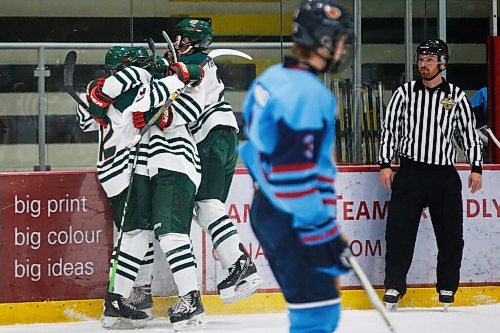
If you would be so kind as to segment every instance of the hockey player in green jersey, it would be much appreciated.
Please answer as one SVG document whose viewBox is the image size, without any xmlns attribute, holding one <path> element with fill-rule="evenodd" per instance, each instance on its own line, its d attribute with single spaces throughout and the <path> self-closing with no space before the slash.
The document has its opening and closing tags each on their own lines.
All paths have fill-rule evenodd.
<svg viewBox="0 0 500 333">
<path fill-rule="evenodd" d="M 196 221 L 210 236 L 214 247 L 219 258 L 223 269 L 227 274 L 226 278 L 217 285 L 218 292 L 224 303 L 236 302 L 253 294 L 262 282 L 257 272 L 256 267 L 244 249 L 237 230 L 227 215 L 225 204 L 237 162 L 238 135 L 238 126 L 230 104 L 224 100 L 224 86 L 217 73 L 217 67 L 211 59 L 205 67 L 205 76 L 201 84 L 195 89 L 201 89 L 204 94 L 204 108 L 198 119 L 190 124 L 190 129 L 198 148 L 201 164 L 202 179 L 198 192 L 195 198 Z M 208 56 L 205 52 L 211 43 L 213 36 L 212 29 L 209 23 L 201 20 L 183 19 L 176 25 L 174 46 L 180 56 L 179 61 L 189 64 L 199 64 Z"/>
<path fill-rule="evenodd" d="M 123 227 L 122 243 L 119 250 L 118 265 L 115 276 L 110 278 L 114 283 L 113 292 L 108 292 L 105 299 L 104 310 L 102 321 L 103 326 L 110 329 L 133 328 L 145 327 L 146 313 L 135 307 L 127 300 L 130 294 L 139 269 L 144 263 L 151 262 L 148 267 L 152 265 L 152 253 L 153 237 L 151 215 L 151 201 L 140 199 L 146 197 L 150 197 L 152 193 L 148 170 L 144 162 L 148 151 L 148 137 L 144 137 L 139 146 L 131 151 L 125 149 L 129 138 L 137 133 L 132 123 L 131 113 L 126 106 L 137 92 L 131 90 L 128 96 L 124 95 L 107 108 L 105 113 L 98 113 L 99 109 L 93 107 L 92 98 L 104 99 L 104 96 L 92 96 L 92 90 L 99 84 L 105 80 L 103 78 L 92 81 L 87 88 L 87 94 L 81 97 L 89 102 L 90 112 L 78 105 L 77 114 L 80 127 L 84 131 L 99 131 L 99 150 L 97 166 L 98 178 L 110 201 L 114 221 L 117 228 Z M 108 75 L 112 75 L 126 67 L 139 65 L 147 55 L 145 49 L 129 47 L 113 47 L 106 53 L 105 62 L 105 70 Z M 135 154 L 139 154 L 125 218 L 121 227 L 122 215 L 130 179 L 133 159 Z"/>
<path fill-rule="evenodd" d="M 145 165 L 151 178 L 151 195 L 145 197 L 152 197 L 152 221 L 161 247 L 169 262 L 180 294 L 195 300 L 196 310 L 184 316 L 171 316 L 171 321 L 175 329 L 182 329 L 202 324 L 204 311 L 199 294 L 194 261 L 190 245 L 189 232 L 194 194 L 199 183 L 200 176 L 196 147 L 186 127 L 184 110 L 167 110 L 147 135 L 151 138 L 146 156 L 151 157 L 144 160 L 139 158 L 139 165 Z M 202 72 L 199 66 L 176 63 L 170 67 L 170 75 L 158 80 L 152 80 L 152 75 L 142 68 L 128 67 L 122 69 L 109 78 L 97 80 L 90 88 L 90 114 L 98 120 L 106 128 L 113 125 L 115 109 L 123 109 L 122 119 L 126 117 L 127 126 L 133 125 L 135 133 L 119 138 L 128 144 L 137 131 L 167 99 L 170 93 L 181 87 L 190 79 L 201 80 Z M 105 307 L 104 318 L 113 316 Z M 173 204 L 173 198 L 183 198 Z M 114 305 L 108 302 L 109 308 Z M 150 250 L 147 255 L 153 255 Z M 166 127 L 170 128 L 163 132 Z"/>
</svg>

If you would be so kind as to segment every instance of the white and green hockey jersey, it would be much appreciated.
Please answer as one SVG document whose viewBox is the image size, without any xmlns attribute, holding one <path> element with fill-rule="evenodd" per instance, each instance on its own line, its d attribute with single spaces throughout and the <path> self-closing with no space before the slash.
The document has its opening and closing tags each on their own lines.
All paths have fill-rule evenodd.
<svg viewBox="0 0 500 333">
<path fill-rule="evenodd" d="M 195 88 L 188 94 L 180 94 L 172 105 L 173 117 L 173 123 L 167 128 L 163 130 L 154 125 L 149 131 L 149 148 L 147 156 L 147 166 L 151 177 L 155 175 L 159 168 L 186 174 L 197 188 L 201 180 L 201 169 L 196 144 L 186 124 L 196 121 L 200 115 L 205 95 L 201 89 Z M 165 104 L 171 94 L 185 85 L 175 75 L 153 80 L 150 74 L 144 69 L 129 66 L 106 80 L 103 87 L 103 92 L 113 98 L 120 96 L 130 90 L 138 89 L 137 97 L 130 110 L 145 112 L 151 110 L 157 110 Z"/>
<path fill-rule="evenodd" d="M 102 186 L 108 197 L 116 196 L 128 187 L 135 157 L 137 146 L 129 151 L 126 147 L 134 136 L 139 132 L 133 125 L 131 111 L 122 112 L 114 106 L 110 106 L 107 114 L 110 121 L 106 129 L 99 125 L 90 115 L 87 110 L 78 105 L 77 110 L 77 116 L 80 128 L 85 132 L 95 131 L 99 131 L 99 148 L 97 162 L 97 169 L 98 177 Z M 145 135 L 140 142 L 139 147 L 135 172 L 140 175 L 149 176 L 149 172 L 147 166 L 147 157 L 149 150 L 149 135 Z M 86 102 L 86 96 L 82 93 L 81 99 Z M 123 96 L 123 98 L 131 98 L 128 96 Z M 130 96 L 134 93 L 131 91 Z M 116 101 L 120 102 L 120 98 Z"/>
<path fill-rule="evenodd" d="M 196 143 L 198 143 L 205 139 L 210 130 L 216 126 L 221 125 L 233 127 L 238 132 L 238 127 L 236 119 L 231 106 L 224 98 L 224 85 L 217 74 L 217 67 L 211 59 L 204 68 L 205 75 L 200 85 L 196 89 L 201 89 L 204 95 L 203 110 L 199 117 L 196 121 L 189 124 L 190 129 Z M 195 63 L 200 64 L 207 56 L 202 53 L 199 53 L 184 57 L 179 60 L 188 63 Z"/>
</svg>

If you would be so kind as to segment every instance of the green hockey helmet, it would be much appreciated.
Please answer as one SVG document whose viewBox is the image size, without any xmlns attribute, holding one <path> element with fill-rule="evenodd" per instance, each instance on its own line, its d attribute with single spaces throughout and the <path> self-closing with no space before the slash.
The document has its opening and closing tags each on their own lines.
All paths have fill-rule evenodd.
<svg viewBox="0 0 500 333">
<path fill-rule="evenodd" d="M 107 73 L 111 73 L 111 71 L 118 71 L 122 69 L 133 65 L 138 66 L 142 65 L 141 60 L 142 62 L 148 57 L 147 50 L 143 47 L 130 47 L 114 46 L 107 51 L 105 58 L 105 69 Z"/>
<path fill-rule="evenodd" d="M 192 49 L 196 52 L 198 52 L 206 50 L 212 42 L 213 36 L 211 25 L 206 21 L 194 19 L 182 19 L 177 25 L 175 30 L 176 40 L 176 46 L 182 55 L 187 54 Z"/>
<path fill-rule="evenodd" d="M 137 49 L 135 58 L 132 65 L 138 66 L 139 67 L 143 67 L 147 61 L 147 60 L 149 56 L 148 52 L 146 48 L 142 46 L 138 47 L 134 47 Z"/>
</svg>

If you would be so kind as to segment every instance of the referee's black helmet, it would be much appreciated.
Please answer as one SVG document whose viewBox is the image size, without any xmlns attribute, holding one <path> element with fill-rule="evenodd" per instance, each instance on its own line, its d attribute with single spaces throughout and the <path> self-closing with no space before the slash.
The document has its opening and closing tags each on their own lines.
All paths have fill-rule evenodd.
<svg viewBox="0 0 500 333">
<path fill-rule="evenodd" d="M 417 56 L 420 55 L 435 55 L 439 56 L 439 62 L 447 63 L 449 59 L 449 53 L 447 44 L 443 40 L 439 39 L 430 39 L 421 43 L 417 48 L 416 52 Z"/>
</svg>

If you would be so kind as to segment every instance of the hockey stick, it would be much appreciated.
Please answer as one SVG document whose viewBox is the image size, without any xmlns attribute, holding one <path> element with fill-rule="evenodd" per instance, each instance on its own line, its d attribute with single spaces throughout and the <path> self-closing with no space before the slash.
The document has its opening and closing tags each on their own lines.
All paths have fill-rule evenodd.
<svg viewBox="0 0 500 333">
<path fill-rule="evenodd" d="M 66 91 L 76 102 L 86 110 L 88 110 L 87 106 L 79 97 L 76 93 L 73 86 L 74 72 L 76 63 L 77 55 L 75 51 L 70 51 L 66 56 L 63 71 L 63 77 L 64 87 Z M 123 226 L 127 209 L 127 205 L 131 194 L 133 176 L 135 173 L 135 169 L 137 162 L 138 150 L 135 155 L 128 188 L 121 219 L 120 226 L 120 232 L 115 250 L 115 257 L 111 271 L 109 280 L 108 291 L 112 292 L 114 288 L 114 284 L 118 262 L 119 248 L 120 248 L 123 232 Z"/>
<path fill-rule="evenodd" d="M 489 135 L 492 140 L 500 150 L 500 141 L 499 141 L 491 130 L 491 129 L 485 126 L 486 127 L 484 127 L 480 129 L 484 129 Z"/>
<path fill-rule="evenodd" d="M 110 273 L 108 288 L 108 292 L 113 292 L 114 288 L 114 284 L 116 275 L 121 244 L 123 236 L 123 227 L 127 210 L 128 203 L 131 195 L 134 176 L 135 176 L 135 171 L 137 163 L 139 152 L 139 145 L 137 145 L 135 153 L 134 160 L 130 174 L 130 178 L 128 187 L 121 218 L 120 223 L 119 233 L 116 246 L 115 247 L 115 254 L 112 267 Z"/>
<path fill-rule="evenodd" d="M 385 323 L 389 327 L 390 332 L 395 333 L 397 332 L 394 327 L 390 321 L 386 310 L 382 302 L 379 298 L 369 280 L 359 264 L 356 259 L 352 256 L 348 256 L 347 259 L 353 270 L 357 276 L 366 292 L 371 302 L 375 309 L 381 316 Z"/>
<path fill-rule="evenodd" d="M 152 52 L 153 60 L 156 61 L 156 47 L 154 42 L 152 38 L 148 38 L 147 41 L 148 45 Z"/>
<path fill-rule="evenodd" d="M 69 95 L 82 107 L 86 110 L 88 110 L 88 106 L 84 103 L 76 93 L 73 86 L 74 72 L 76 64 L 77 54 L 75 51 L 70 51 L 66 56 L 63 69 L 63 78 L 64 88 Z"/>
<path fill-rule="evenodd" d="M 169 96 L 167 101 L 160 109 L 150 120 L 139 132 L 131 141 L 127 146 L 128 149 L 130 149 L 136 145 L 140 141 L 142 137 L 155 123 L 162 115 L 172 104 L 179 95 L 183 93 L 186 89 L 192 86 L 191 82 L 179 89 L 178 89 Z M 200 65 L 200 67 L 204 67 L 209 61 L 217 57 L 222 56 L 231 55 L 241 57 L 252 61 L 252 57 L 245 53 L 240 51 L 229 49 L 217 49 L 210 52 Z"/>
<path fill-rule="evenodd" d="M 167 31 L 162 31 L 162 34 L 164 38 L 167 43 L 169 49 L 172 54 L 173 60 L 175 62 L 177 62 L 177 56 L 176 51 L 172 42 L 170 38 L 166 32 Z"/>
<path fill-rule="evenodd" d="M 135 155 L 125 201 L 120 224 L 120 232 L 115 250 L 115 256 L 111 270 L 108 287 L 108 291 L 112 292 L 114 288 L 114 284 L 118 262 L 119 249 L 120 247 L 123 234 L 123 226 L 125 219 L 127 208 L 131 193 L 133 179 L 137 162 L 138 154 L 138 147 Z M 74 78 L 74 72 L 76 63 L 77 55 L 75 51 L 70 51 L 66 56 L 63 71 L 63 77 L 64 87 L 67 93 L 81 106 L 86 110 L 88 110 L 88 106 L 84 103 L 76 93 L 73 86 Z"/>
<path fill-rule="evenodd" d="M 116 275 L 121 244 L 123 237 L 123 227 L 125 220 L 127 209 L 128 203 L 131 195 L 134 176 L 135 176 L 135 170 L 137 165 L 137 161 L 139 153 L 140 144 L 138 144 L 134 156 L 134 160 L 130 174 L 130 178 L 126 196 L 120 222 L 119 234 L 115 248 L 115 253 L 109 277 L 108 292 L 113 292 Z M 156 47 L 154 42 L 152 38 L 147 39 L 148 46 L 152 53 L 153 59 L 153 63 L 156 64 Z"/>
</svg>

